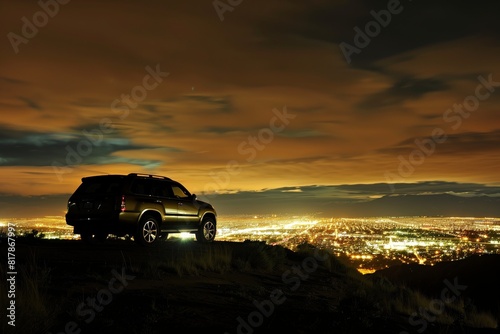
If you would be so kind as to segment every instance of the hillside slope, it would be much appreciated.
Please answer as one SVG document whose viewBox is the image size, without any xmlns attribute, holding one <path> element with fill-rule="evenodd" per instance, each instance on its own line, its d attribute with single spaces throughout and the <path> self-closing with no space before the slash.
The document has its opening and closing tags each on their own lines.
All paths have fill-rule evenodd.
<svg viewBox="0 0 500 334">
<path fill-rule="evenodd" d="M 279 246 L 270 246 L 260 242 L 245 242 L 241 243 L 217 242 L 206 245 L 190 241 L 166 240 L 151 248 L 141 248 L 130 242 L 120 240 L 86 245 L 78 241 L 24 240 L 19 238 L 16 247 L 17 268 L 16 323 L 15 329 L 2 322 L 2 333 L 113 333 L 184 333 L 189 332 L 252 333 L 282 332 L 291 333 L 399 333 L 403 331 L 416 332 L 408 317 L 414 311 L 430 302 L 408 289 L 401 288 L 382 278 L 370 278 L 362 275 L 330 254 L 304 245 L 294 252 Z M 428 324 L 426 333 L 463 333 L 464 328 L 470 333 L 489 333 L 487 329 L 477 329 L 457 320 L 459 316 L 447 311 Z M 2 265 L 2 285 L 6 284 L 5 276 L 6 268 Z M 7 305 L 6 294 L 1 295 L 2 308 Z M 0 244 L 3 252 L 6 247 L 5 240 Z M 452 309 L 459 315 L 460 309 Z"/>
<path fill-rule="evenodd" d="M 461 297 L 468 301 L 469 307 L 471 307 L 490 312 L 496 316 L 500 316 L 500 289 L 497 284 L 500 280 L 500 275 L 497 268 L 500 268 L 500 255 L 496 254 L 485 254 L 483 255 L 474 255 L 465 259 L 456 261 L 438 263 L 433 266 L 413 264 L 405 265 L 400 265 L 378 271 L 372 275 L 375 277 L 384 277 L 388 279 L 392 282 L 404 285 L 414 290 L 420 291 L 426 295 L 435 298 L 440 298 L 441 291 L 450 284 L 458 286 Z"/>
</svg>

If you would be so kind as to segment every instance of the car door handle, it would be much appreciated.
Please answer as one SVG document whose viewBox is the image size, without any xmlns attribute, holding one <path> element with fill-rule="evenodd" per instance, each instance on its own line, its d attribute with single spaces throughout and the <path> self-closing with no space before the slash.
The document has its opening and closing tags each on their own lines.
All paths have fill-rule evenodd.
<svg viewBox="0 0 500 334">
<path fill-rule="evenodd" d="M 183 203 L 182 202 L 178 202 L 179 207 L 180 206 L 183 206 Z"/>
</svg>

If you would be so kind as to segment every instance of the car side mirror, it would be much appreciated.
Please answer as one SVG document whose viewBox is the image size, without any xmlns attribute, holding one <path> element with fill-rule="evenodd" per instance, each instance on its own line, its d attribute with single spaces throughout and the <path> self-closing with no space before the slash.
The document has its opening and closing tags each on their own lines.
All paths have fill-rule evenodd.
<svg viewBox="0 0 500 334">
<path fill-rule="evenodd" d="M 196 200 L 197 198 L 196 194 L 192 194 L 191 197 L 193 200 Z"/>
</svg>

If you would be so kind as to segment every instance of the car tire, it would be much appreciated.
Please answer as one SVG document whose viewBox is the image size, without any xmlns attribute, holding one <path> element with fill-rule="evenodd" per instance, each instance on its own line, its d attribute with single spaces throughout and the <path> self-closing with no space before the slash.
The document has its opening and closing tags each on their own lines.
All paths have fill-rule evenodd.
<svg viewBox="0 0 500 334">
<path fill-rule="evenodd" d="M 160 234 L 159 225 L 157 219 L 152 216 L 145 216 L 139 221 L 138 228 L 134 237 L 136 242 L 142 245 L 151 245 L 155 243 L 158 239 Z"/>
<path fill-rule="evenodd" d="M 94 235 L 94 239 L 97 241 L 101 242 L 105 242 L 108 236 L 108 233 L 98 233 Z"/>
<path fill-rule="evenodd" d="M 196 233 L 196 238 L 198 242 L 207 243 L 211 242 L 214 240 L 216 233 L 216 223 L 214 219 L 210 217 L 203 219 L 198 231 Z"/>
</svg>

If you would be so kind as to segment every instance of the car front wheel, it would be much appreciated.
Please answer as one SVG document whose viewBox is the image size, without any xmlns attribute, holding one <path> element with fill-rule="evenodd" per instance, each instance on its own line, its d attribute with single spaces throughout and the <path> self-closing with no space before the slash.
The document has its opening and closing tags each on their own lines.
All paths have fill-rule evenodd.
<svg viewBox="0 0 500 334">
<path fill-rule="evenodd" d="M 206 243 L 211 242 L 214 240 L 216 233 L 216 225 L 215 220 L 209 217 L 210 218 L 204 218 L 196 234 L 196 237 L 197 241 Z"/>
<path fill-rule="evenodd" d="M 140 220 L 136 234 L 134 237 L 135 241 L 142 245 L 151 245 L 158 239 L 159 235 L 159 225 L 156 219 L 150 216 L 146 216 Z"/>
</svg>

